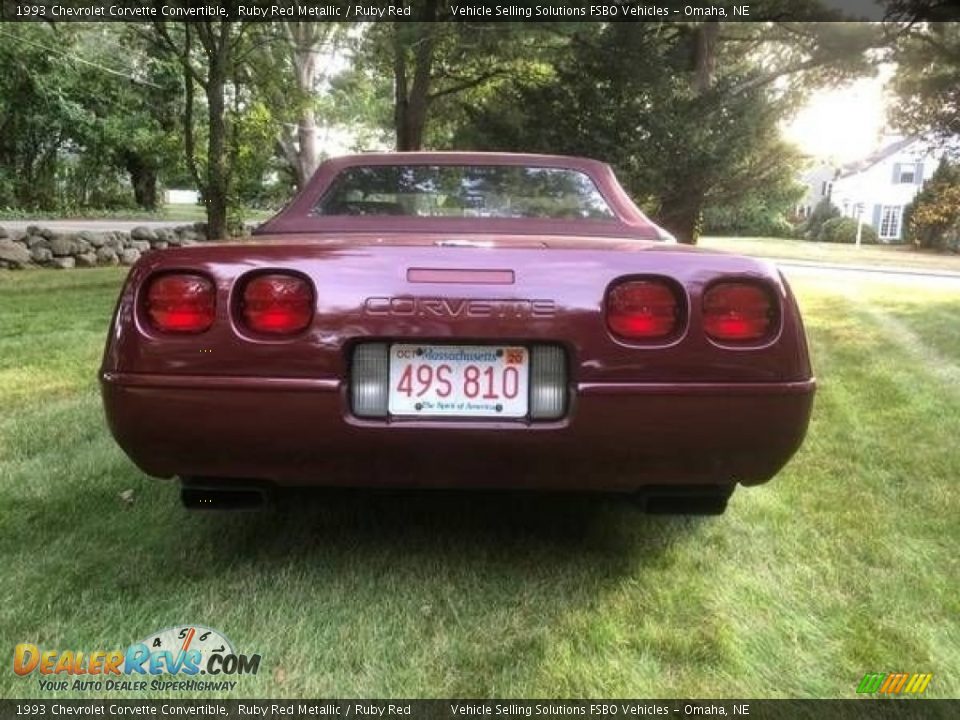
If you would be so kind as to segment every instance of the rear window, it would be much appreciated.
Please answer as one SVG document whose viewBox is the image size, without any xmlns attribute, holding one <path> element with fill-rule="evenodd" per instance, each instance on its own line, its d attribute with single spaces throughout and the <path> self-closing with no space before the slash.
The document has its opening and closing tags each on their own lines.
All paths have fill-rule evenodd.
<svg viewBox="0 0 960 720">
<path fill-rule="evenodd" d="M 560 168 L 509 166 L 478 166 L 380 165 L 351 167 L 338 174 L 312 212 L 316 216 L 370 216 L 463 217 L 612 220 L 615 216 L 590 177 L 580 171 Z"/>
</svg>

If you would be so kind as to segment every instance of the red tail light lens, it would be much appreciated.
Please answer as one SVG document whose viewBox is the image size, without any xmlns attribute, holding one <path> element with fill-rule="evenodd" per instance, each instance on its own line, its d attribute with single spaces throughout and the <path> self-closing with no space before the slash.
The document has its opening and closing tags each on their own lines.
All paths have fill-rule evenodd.
<svg viewBox="0 0 960 720">
<path fill-rule="evenodd" d="M 242 296 L 241 309 L 243 320 L 247 327 L 256 332 L 275 335 L 286 335 L 298 333 L 306 328 L 312 320 L 314 300 L 312 289 L 308 281 L 300 276 L 274 273 L 259 275 L 253 278 L 245 285 Z"/>
<path fill-rule="evenodd" d="M 213 282 L 202 275 L 186 273 L 178 273 L 159 276 L 150 283 L 147 295 L 146 305 L 147 313 L 153 326 L 160 331 L 175 333 L 199 333 L 205 331 L 212 325 L 215 318 L 216 292 Z"/>
<path fill-rule="evenodd" d="M 735 282 L 724 282 L 711 286 L 704 296 L 703 303 L 704 328 L 707 335 L 715 340 L 726 342 L 748 342 L 760 340 L 768 336 L 773 328 L 777 311 L 775 301 L 767 290 L 755 284 Z"/>
<path fill-rule="evenodd" d="M 614 334 L 623 338 L 637 340 L 661 339 L 671 335 L 676 331 L 680 316 L 680 306 L 673 288 L 665 282 L 653 280 L 639 280 L 621 283 L 610 291 L 607 300 L 607 318 L 608 326 Z"/>
</svg>

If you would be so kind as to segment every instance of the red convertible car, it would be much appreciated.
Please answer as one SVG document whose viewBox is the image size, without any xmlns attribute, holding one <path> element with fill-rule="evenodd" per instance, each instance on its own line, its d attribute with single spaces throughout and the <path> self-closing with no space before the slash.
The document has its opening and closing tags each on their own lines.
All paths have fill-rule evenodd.
<svg viewBox="0 0 960 720">
<path fill-rule="evenodd" d="M 187 507 L 238 508 L 260 504 L 270 489 L 290 485 L 557 489 L 617 491 L 643 498 L 651 510 L 721 513 L 735 485 L 769 481 L 796 451 L 806 433 L 815 387 L 798 307 L 784 277 L 768 262 L 680 245 L 636 208 L 606 164 L 586 159 L 537 155 L 468 153 L 386 153 L 343 157 L 327 161 L 292 203 L 247 240 L 160 251 L 146 255 L 132 270 L 120 297 L 99 376 L 112 435 L 137 466 L 150 476 L 182 478 L 182 498 Z"/>
</svg>

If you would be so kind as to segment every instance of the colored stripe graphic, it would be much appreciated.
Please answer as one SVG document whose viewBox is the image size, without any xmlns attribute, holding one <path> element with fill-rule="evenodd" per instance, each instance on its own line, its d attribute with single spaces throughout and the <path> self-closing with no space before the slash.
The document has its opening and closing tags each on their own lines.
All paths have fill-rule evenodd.
<svg viewBox="0 0 960 720">
<path fill-rule="evenodd" d="M 857 693 L 870 694 L 878 693 L 883 694 L 922 694 L 926 689 L 932 679 L 933 673 L 913 673 L 895 672 L 893 673 L 866 673 L 860 682 L 856 690 Z"/>
</svg>

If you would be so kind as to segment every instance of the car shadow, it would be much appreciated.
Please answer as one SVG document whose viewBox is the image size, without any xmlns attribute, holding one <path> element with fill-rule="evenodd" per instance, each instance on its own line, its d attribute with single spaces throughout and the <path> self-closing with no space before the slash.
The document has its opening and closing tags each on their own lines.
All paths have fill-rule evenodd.
<svg viewBox="0 0 960 720">
<path fill-rule="evenodd" d="M 277 493 L 269 507 L 253 512 L 184 511 L 193 529 L 210 542 L 229 543 L 234 559 L 259 564 L 321 554 L 328 556 L 349 553 L 357 562 L 364 562 L 364 556 L 388 554 L 405 563 L 416 557 L 429 562 L 452 558 L 467 565 L 474 559 L 487 564 L 493 562 L 508 572 L 512 564 L 534 563 L 564 569 L 580 564 L 613 577 L 656 559 L 677 540 L 689 540 L 709 518 L 647 515 L 628 495 L 589 493 L 548 493 L 528 491 L 452 490 L 288 489 Z"/>
</svg>

